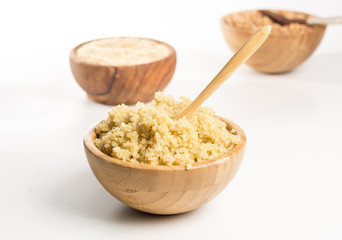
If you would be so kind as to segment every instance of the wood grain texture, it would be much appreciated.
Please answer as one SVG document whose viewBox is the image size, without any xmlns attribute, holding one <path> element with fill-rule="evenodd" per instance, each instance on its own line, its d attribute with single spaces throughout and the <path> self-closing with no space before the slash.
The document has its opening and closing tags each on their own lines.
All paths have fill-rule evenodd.
<svg viewBox="0 0 342 240">
<path fill-rule="evenodd" d="M 223 82 L 227 80 L 232 73 L 237 69 L 248 59 L 253 55 L 258 48 L 262 45 L 269 35 L 271 30 L 271 26 L 267 25 L 262 27 L 255 32 L 238 50 L 234 55 L 207 86 L 192 103 L 179 114 L 177 115 L 175 119 L 178 119 L 182 117 L 190 117 L 193 112 L 212 94 L 221 86 Z"/>
<path fill-rule="evenodd" d="M 265 42 L 246 63 L 246 64 L 258 71 L 268 73 L 281 73 L 291 71 L 305 61 L 315 50 L 319 44 L 324 34 L 325 30 L 324 25 L 319 27 L 315 27 L 315 31 L 302 34 L 290 35 L 291 34 L 283 35 L 276 35 L 271 33 L 267 40 Z M 244 30 L 235 28 L 227 24 L 224 16 L 221 20 L 221 25 L 224 37 L 229 47 L 235 52 L 248 38 L 251 35 L 252 31 Z"/>
<path fill-rule="evenodd" d="M 123 103 L 130 105 L 135 105 L 138 101 L 145 102 L 150 102 L 153 98 L 156 91 L 161 91 L 167 86 L 171 79 L 175 70 L 176 64 L 176 53 L 173 47 L 165 43 L 156 40 L 148 39 L 166 45 L 170 50 L 170 54 L 166 57 L 157 61 L 145 64 L 126 66 L 109 66 L 92 64 L 79 61 L 77 58 L 76 52 L 79 47 L 88 42 L 76 46 L 70 53 L 70 64 L 73 75 L 80 86 L 84 89 L 91 100 L 108 105 L 115 105 Z"/>
<path fill-rule="evenodd" d="M 94 142 L 96 135 L 92 127 L 84 137 L 84 145 L 87 158 L 93 173 L 106 190 L 123 203 L 138 210 L 149 213 L 166 215 L 187 212 L 197 208 L 208 202 L 216 196 L 225 188 L 235 175 L 239 167 L 243 157 L 246 143 L 246 136 L 242 129 L 234 123 L 221 117 L 221 119 L 227 123 L 228 130 L 234 128 L 237 134 L 241 136 L 241 143 L 237 145 L 228 153 L 218 159 L 194 164 L 190 169 L 185 169 L 185 166 L 154 166 L 142 164 L 134 164 L 122 161 L 111 157 L 103 153 L 95 147 Z"/>
</svg>

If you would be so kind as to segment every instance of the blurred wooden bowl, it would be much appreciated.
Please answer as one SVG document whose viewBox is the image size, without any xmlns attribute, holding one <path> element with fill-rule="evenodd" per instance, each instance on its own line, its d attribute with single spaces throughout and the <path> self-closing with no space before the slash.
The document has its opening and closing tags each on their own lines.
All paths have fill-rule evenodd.
<svg viewBox="0 0 342 240">
<path fill-rule="evenodd" d="M 168 47 L 170 51 L 170 54 L 164 58 L 150 63 L 134 65 L 114 66 L 102 65 L 83 62 L 77 57 L 77 50 L 83 45 L 92 41 L 83 43 L 73 48 L 70 54 L 70 64 L 72 72 L 76 80 L 83 90 L 85 90 L 90 99 L 97 102 L 109 105 L 115 105 L 123 103 L 129 105 L 135 104 L 139 101 L 144 102 L 150 102 L 153 98 L 155 92 L 163 90 L 167 86 L 171 79 L 175 70 L 176 64 L 176 53 L 173 47 L 168 44 L 156 40 L 148 39 L 164 45 Z"/>
<path fill-rule="evenodd" d="M 84 142 L 85 152 L 92 171 L 104 188 L 116 198 L 125 204 L 135 209 L 145 212 L 164 215 L 175 214 L 191 211 L 210 201 L 224 189 L 236 174 L 242 160 L 246 143 L 246 136 L 242 129 L 234 123 L 221 117 L 220 119 L 227 123 L 227 129 L 236 129 L 236 134 L 241 135 L 241 142 L 234 147 L 231 151 L 217 159 L 194 164 L 187 170 L 184 165 L 163 166 L 159 165 L 155 166 L 137 163 L 135 164 L 116 159 L 105 154 L 95 147 L 94 141 L 96 134 L 93 127 L 87 133 L 84 138 Z"/>
<path fill-rule="evenodd" d="M 325 32 L 325 26 L 315 26 L 313 31 L 297 34 L 284 34 L 274 33 L 272 30 L 269 37 L 264 43 L 246 63 L 250 67 L 258 71 L 268 73 L 281 73 L 291 71 L 305 61 L 315 50 L 319 44 Z M 231 14 L 225 16 L 221 20 L 221 27 L 226 41 L 228 45 L 232 50 L 234 52 L 241 47 L 241 46 L 255 30 L 251 28 L 249 29 L 242 29 L 232 26 L 226 22 L 226 17 L 230 16 Z M 238 14 L 243 12 L 233 13 L 232 14 Z"/>
</svg>

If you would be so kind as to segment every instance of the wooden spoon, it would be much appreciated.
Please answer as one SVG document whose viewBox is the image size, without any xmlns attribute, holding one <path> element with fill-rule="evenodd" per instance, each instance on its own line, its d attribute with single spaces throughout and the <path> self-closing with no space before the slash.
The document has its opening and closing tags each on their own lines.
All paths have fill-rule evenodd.
<svg viewBox="0 0 342 240">
<path fill-rule="evenodd" d="M 239 67 L 252 56 L 257 49 L 261 46 L 268 37 L 271 31 L 271 25 L 267 25 L 262 27 L 252 35 L 234 55 L 209 84 L 207 86 L 193 102 L 179 114 L 175 118 L 175 120 L 179 119 L 183 117 L 190 117 L 193 112 L 216 90 L 217 90 L 222 83 Z"/>
<path fill-rule="evenodd" d="M 338 24 L 342 24 L 342 17 L 318 18 L 320 17 L 309 17 L 306 19 L 300 19 L 296 18 L 290 19 L 280 14 L 267 10 L 259 10 L 259 12 L 265 16 L 269 17 L 271 20 L 283 26 L 288 25 L 292 23 L 297 23 L 311 25 L 319 25 Z"/>
</svg>

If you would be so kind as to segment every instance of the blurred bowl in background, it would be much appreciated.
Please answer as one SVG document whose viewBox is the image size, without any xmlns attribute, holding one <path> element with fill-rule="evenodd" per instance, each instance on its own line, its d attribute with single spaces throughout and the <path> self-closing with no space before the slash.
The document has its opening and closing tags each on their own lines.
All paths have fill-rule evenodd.
<svg viewBox="0 0 342 240">
<path fill-rule="evenodd" d="M 132 105 L 139 101 L 144 102 L 148 102 L 152 100 L 155 92 L 163 90 L 169 83 L 174 73 L 176 64 L 176 53 L 174 48 L 168 44 L 155 40 L 142 38 L 122 37 L 92 40 L 81 44 L 72 49 L 70 55 L 70 66 L 75 79 L 91 100 L 108 105 L 115 105 L 123 103 L 128 105 Z"/>
<path fill-rule="evenodd" d="M 281 73 L 291 71 L 305 61 L 315 50 L 318 46 L 325 32 L 325 26 L 310 26 L 296 23 L 291 25 L 283 26 L 273 22 L 272 20 L 258 12 L 258 10 L 251 10 L 228 14 L 221 19 L 221 26 L 226 42 L 233 52 L 237 51 L 241 46 L 259 26 L 270 24 L 272 28 L 271 34 L 265 42 L 245 64 L 258 71 L 266 73 Z M 311 15 L 305 13 L 283 10 L 269 10 L 283 15 L 288 18 L 306 18 Z"/>
</svg>

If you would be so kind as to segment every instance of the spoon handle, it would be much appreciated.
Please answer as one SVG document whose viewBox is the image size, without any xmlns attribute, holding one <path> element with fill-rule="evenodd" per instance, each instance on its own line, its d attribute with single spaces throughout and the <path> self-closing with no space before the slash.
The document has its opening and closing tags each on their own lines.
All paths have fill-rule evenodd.
<svg viewBox="0 0 342 240">
<path fill-rule="evenodd" d="M 221 70 L 193 102 L 179 114 L 175 118 L 176 120 L 181 118 L 185 116 L 186 118 L 190 117 L 193 112 L 216 90 L 217 90 L 222 83 L 239 67 L 253 55 L 256 50 L 262 45 L 269 35 L 271 31 L 271 25 L 267 25 L 262 27 L 252 35 L 234 55 Z"/>
<path fill-rule="evenodd" d="M 305 21 L 310 25 L 320 25 L 337 24 L 342 24 L 342 17 L 334 17 L 324 18 L 314 17 L 310 17 Z"/>
</svg>

